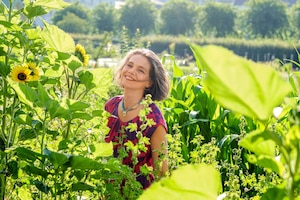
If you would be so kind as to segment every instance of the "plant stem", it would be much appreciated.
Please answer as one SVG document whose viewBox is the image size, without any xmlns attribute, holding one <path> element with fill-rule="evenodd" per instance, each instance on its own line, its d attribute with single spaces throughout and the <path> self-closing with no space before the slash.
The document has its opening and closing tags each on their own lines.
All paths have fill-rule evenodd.
<svg viewBox="0 0 300 200">
<path fill-rule="evenodd" d="M 3 170 L 0 175 L 0 191 L 1 189 L 0 194 L 0 199 L 3 200 L 4 200 L 5 196 L 6 180 L 5 172 Z"/>
<path fill-rule="evenodd" d="M 64 140 L 65 139 L 68 139 L 70 131 L 71 125 L 71 121 L 73 120 L 68 120 L 67 129 L 65 136 Z"/>
<path fill-rule="evenodd" d="M 15 113 L 15 109 L 14 109 L 17 104 L 17 102 L 18 98 L 16 94 L 14 95 L 13 104 L 11 106 L 12 110 L 11 108 L 11 114 L 10 112 L 11 117 L 9 126 L 9 130 L 7 143 L 7 147 L 9 147 L 13 146 L 15 137 L 15 131 L 13 131 L 14 124 L 13 121 Z"/>
<path fill-rule="evenodd" d="M 46 133 L 46 128 L 47 124 L 46 122 L 47 116 L 47 112 L 45 112 L 44 115 L 43 123 L 41 124 L 43 124 L 42 129 L 42 133 L 41 148 L 40 146 L 41 150 L 41 154 L 43 155 L 44 146 L 44 142 Z M 42 200 L 43 198 L 43 194 L 40 190 L 40 199 Z M 40 168 L 44 169 L 45 167 L 44 162 L 41 162 L 42 167 Z M 44 177 L 42 182 L 44 183 Z"/>
</svg>

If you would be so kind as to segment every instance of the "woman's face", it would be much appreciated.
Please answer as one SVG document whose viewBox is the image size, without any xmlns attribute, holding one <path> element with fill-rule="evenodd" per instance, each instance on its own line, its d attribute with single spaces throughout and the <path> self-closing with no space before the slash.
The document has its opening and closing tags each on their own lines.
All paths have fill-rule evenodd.
<svg viewBox="0 0 300 200">
<path fill-rule="evenodd" d="M 121 85 L 125 88 L 129 88 L 140 89 L 144 90 L 146 88 L 150 87 L 152 82 L 150 78 L 150 72 L 151 66 L 147 58 L 144 56 L 140 54 L 135 54 L 130 57 L 128 61 L 123 68 L 121 74 Z"/>
</svg>

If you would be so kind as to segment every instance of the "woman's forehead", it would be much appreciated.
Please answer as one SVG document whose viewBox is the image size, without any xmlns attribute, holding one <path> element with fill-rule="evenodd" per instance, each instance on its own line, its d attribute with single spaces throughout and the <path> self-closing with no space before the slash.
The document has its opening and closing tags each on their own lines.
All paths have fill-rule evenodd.
<svg viewBox="0 0 300 200">
<path fill-rule="evenodd" d="M 143 55 L 139 54 L 135 54 L 131 56 L 128 60 L 128 62 L 129 62 L 137 66 L 143 67 L 145 68 L 149 68 L 150 70 L 150 66 L 151 66 L 149 61 L 147 57 Z"/>
</svg>

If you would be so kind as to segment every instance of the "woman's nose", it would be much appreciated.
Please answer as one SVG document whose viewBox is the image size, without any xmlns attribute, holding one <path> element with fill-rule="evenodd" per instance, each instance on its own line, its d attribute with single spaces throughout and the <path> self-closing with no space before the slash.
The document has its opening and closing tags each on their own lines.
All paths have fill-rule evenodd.
<svg viewBox="0 0 300 200">
<path fill-rule="evenodd" d="M 134 74 L 135 72 L 135 71 L 134 67 L 131 68 L 127 71 L 131 74 Z"/>
</svg>

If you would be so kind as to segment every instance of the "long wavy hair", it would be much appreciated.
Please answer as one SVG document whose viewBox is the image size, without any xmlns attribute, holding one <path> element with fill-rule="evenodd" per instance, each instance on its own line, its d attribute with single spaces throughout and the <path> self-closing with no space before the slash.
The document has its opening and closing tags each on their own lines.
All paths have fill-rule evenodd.
<svg viewBox="0 0 300 200">
<path fill-rule="evenodd" d="M 131 56 L 138 54 L 142 55 L 147 58 L 150 64 L 150 78 L 152 82 L 152 84 L 149 88 L 145 88 L 144 95 L 151 94 L 152 98 L 152 100 L 162 100 L 166 98 L 168 96 L 170 84 L 169 81 L 167 74 L 159 58 L 152 50 L 143 48 L 141 49 L 136 49 L 129 51 L 125 57 L 122 60 L 119 66 L 116 71 L 115 76 L 115 80 L 117 84 L 117 85 L 121 87 L 121 72 L 126 64 L 127 64 Z"/>
</svg>

